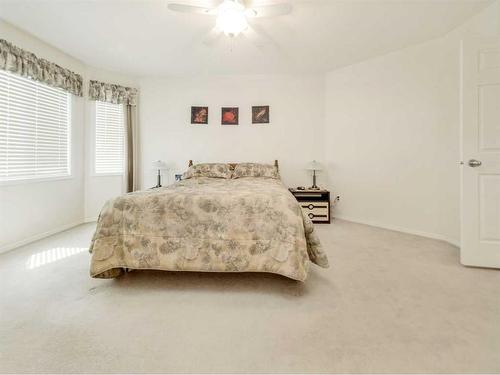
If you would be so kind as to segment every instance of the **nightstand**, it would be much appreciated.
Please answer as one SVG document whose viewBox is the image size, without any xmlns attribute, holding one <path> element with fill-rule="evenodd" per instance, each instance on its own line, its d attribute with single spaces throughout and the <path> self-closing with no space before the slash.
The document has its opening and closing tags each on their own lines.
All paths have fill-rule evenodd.
<svg viewBox="0 0 500 375">
<path fill-rule="evenodd" d="M 330 192 L 324 189 L 314 190 L 310 189 L 298 190 L 295 188 L 290 188 L 289 190 L 298 201 L 304 213 L 311 219 L 313 223 L 330 223 Z"/>
</svg>

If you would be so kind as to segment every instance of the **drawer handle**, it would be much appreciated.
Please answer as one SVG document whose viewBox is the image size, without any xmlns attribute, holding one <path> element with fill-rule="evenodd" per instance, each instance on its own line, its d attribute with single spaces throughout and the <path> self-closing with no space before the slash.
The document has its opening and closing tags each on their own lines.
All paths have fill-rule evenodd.
<svg viewBox="0 0 500 375">
<path fill-rule="evenodd" d="M 325 215 L 316 215 L 312 213 L 309 213 L 308 215 L 310 219 L 319 218 L 326 218 L 329 216 Z"/>
<path fill-rule="evenodd" d="M 315 208 L 327 208 L 327 206 L 317 205 L 310 204 L 306 206 L 305 205 L 301 206 L 304 208 L 308 208 L 309 210 L 313 210 Z"/>
</svg>

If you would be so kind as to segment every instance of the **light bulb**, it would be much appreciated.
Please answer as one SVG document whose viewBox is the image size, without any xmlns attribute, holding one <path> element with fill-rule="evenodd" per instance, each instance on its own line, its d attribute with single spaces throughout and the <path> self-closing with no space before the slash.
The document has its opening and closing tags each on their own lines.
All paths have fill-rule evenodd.
<svg viewBox="0 0 500 375">
<path fill-rule="evenodd" d="M 218 14 L 217 16 L 216 27 L 223 31 L 226 35 L 232 37 L 236 36 L 247 28 L 248 26 L 247 20 L 245 14 L 245 7 L 239 3 L 235 1 L 229 0 L 225 0 L 218 8 Z"/>
</svg>

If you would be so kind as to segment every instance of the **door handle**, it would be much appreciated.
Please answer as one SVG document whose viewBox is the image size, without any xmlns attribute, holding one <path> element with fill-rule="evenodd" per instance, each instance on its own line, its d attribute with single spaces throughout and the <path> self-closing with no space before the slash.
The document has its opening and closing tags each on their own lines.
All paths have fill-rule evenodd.
<svg viewBox="0 0 500 375">
<path fill-rule="evenodd" d="M 478 160 L 472 159 L 471 159 L 468 161 L 468 165 L 473 168 L 478 167 L 482 165 L 482 162 Z"/>
</svg>

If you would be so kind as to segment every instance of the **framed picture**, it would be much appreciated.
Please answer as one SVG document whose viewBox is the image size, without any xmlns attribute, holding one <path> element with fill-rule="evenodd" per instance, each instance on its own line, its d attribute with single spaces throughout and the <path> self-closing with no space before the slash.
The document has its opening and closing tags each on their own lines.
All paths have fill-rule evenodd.
<svg viewBox="0 0 500 375">
<path fill-rule="evenodd" d="M 239 108 L 237 107 L 222 107 L 221 114 L 221 124 L 224 125 L 238 125 L 239 123 Z"/>
<path fill-rule="evenodd" d="M 255 124 L 266 124 L 270 122 L 269 117 L 270 119 L 269 112 L 269 106 L 252 106 L 252 123 Z"/>
<path fill-rule="evenodd" d="M 191 124 L 208 124 L 208 107 L 202 107 L 192 106 L 191 109 Z"/>
</svg>

